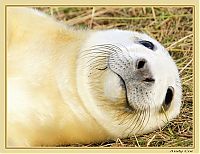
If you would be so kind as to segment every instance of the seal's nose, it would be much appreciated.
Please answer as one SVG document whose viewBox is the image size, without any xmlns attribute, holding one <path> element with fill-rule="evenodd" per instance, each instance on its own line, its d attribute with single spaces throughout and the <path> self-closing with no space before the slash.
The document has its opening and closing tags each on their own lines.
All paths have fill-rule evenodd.
<svg viewBox="0 0 200 154">
<path fill-rule="evenodd" d="M 138 59 L 136 63 L 136 67 L 137 69 L 141 69 L 145 67 L 146 63 L 147 63 L 145 59 L 141 58 L 143 59 Z"/>
<path fill-rule="evenodd" d="M 150 66 L 148 66 L 147 60 L 143 58 L 139 58 L 136 62 L 136 65 L 137 75 L 141 81 L 146 82 L 155 82 L 155 80 L 151 74 Z"/>
</svg>

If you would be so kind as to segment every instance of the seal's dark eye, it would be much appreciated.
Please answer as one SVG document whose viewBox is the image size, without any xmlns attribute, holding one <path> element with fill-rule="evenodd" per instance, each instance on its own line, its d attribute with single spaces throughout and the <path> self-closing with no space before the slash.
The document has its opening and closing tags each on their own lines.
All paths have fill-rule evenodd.
<svg viewBox="0 0 200 154">
<path fill-rule="evenodd" d="M 173 99 L 174 92 L 174 88 L 170 86 L 171 87 L 168 87 L 165 98 L 163 103 L 163 107 L 166 112 L 170 106 Z"/>
<path fill-rule="evenodd" d="M 146 47 L 147 48 L 148 48 L 152 50 L 154 50 L 154 44 L 152 42 L 143 40 L 140 40 L 139 43 Z"/>
</svg>

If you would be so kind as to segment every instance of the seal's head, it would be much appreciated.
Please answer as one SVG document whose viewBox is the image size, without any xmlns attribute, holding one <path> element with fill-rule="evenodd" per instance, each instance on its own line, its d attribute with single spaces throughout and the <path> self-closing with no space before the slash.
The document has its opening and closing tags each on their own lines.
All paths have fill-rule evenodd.
<svg viewBox="0 0 200 154">
<path fill-rule="evenodd" d="M 182 90 L 178 71 L 176 66 L 169 54 L 161 44 L 147 35 L 142 33 L 118 30 L 107 30 L 105 31 L 92 32 L 88 39 L 85 43 L 81 51 L 77 66 L 77 76 L 80 76 L 77 80 L 79 94 L 89 112 L 93 115 L 97 122 L 115 137 L 126 137 L 130 135 L 147 133 L 164 125 L 168 121 L 178 115 L 180 111 Z"/>
</svg>

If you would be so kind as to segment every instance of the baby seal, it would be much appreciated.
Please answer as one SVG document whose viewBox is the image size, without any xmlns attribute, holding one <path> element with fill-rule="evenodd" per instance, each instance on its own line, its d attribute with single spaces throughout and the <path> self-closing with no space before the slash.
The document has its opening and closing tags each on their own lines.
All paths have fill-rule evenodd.
<svg viewBox="0 0 200 154">
<path fill-rule="evenodd" d="M 78 143 L 85 144 L 99 142 L 110 139 L 123 138 L 150 132 L 163 126 L 179 114 L 180 110 L 182 93 L 180 80 L 177 68 L 174 62 L 164 47 L 155 40 L 145 34 L 131 31 L 112 29 L 99 31 L 83 30 L 76 30 L 63 24 L 40 12 L 33 9 L 14 7 L 8 7 L 7 10 L 7 147 L 55 146 Z"/>
</svg>

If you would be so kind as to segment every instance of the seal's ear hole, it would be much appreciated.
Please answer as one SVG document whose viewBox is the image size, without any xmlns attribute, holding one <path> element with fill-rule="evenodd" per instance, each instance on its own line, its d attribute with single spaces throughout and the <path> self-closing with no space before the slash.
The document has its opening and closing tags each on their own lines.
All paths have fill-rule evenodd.
<svg viewBox="0 0 200 154">
<path fill-rule="evenodd" d="M 174 92 L 174 88 L 170 86 L 171 87 L 168 87 L 166 94 L 165 99 L 163 103 L 163 108 L 164 106 L 165 111 L 169 108 L 173 99 Z"/>
</svg>

